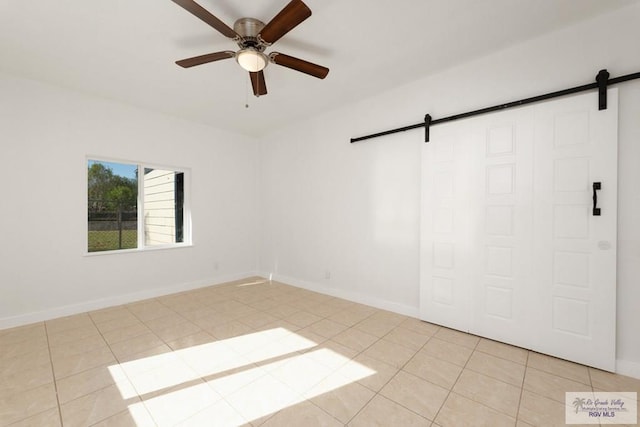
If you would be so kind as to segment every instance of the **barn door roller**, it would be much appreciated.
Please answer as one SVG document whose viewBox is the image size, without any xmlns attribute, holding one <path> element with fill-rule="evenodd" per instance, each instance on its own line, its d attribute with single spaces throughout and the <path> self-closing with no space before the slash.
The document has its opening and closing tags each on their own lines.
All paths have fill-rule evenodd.
<svg viewBox="0 0 640 427">
<path fill-rule="evenodd" d="M 599 97 L 599 110 L 603 110 L 607 109 L 607 90 L 608 80 L 610 75 L 605 68 L 599 71 L 598 75 L 596 77 L 596 81 L 598 85 Z"/>
</svg>

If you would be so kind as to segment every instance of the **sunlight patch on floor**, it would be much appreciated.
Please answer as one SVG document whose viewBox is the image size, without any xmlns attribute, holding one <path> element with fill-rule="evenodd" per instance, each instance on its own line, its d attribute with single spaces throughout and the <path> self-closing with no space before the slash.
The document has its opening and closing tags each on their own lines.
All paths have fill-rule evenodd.
<svg viewBox="0 0 640 427">
<path fill-rule="evenodd" d="M 160 355 L 147 357 L 108 367 L 124 399 L 142 398 L 142 402 L 128 405 L 132 418 L 140 427 L 149 423 L 144 419 L 147 410 L 159 426 L 175 425 L 190 418 L 213 411 L 214 406 L 227 421 L 227 425 L 242 424 L 265 416 L 375 374 L 375 371 L 327 348 L 310 349 L 317 347 L 317 343 L 283 328 L 276 328 L 196 346 Z"/>
<path fill-rule="evenodd" d="M 162 390 L 203 377 L 207 377 L 238 368 L 314 347 L 316 343 L 301 336 L 293 333 L 284 328 L 274 328 L 263 331 L 196 346 L 168 353 L 143 358 L 108 367 L 110 372 L 115 381 L 121 388 L 122 395 L 125 399 Z M 136 390 L 133 392 L 121 382 L 123 371 Z"/>
<path fill-rule="evenodd" d="M 237 285 L 237 287 L 243 287 L 257 285 L 263 284 L 268 282 L 267 280 L 261 279 L 262 280 L 251 281 L 253 282 L 248 282 Z"/>
</svg>

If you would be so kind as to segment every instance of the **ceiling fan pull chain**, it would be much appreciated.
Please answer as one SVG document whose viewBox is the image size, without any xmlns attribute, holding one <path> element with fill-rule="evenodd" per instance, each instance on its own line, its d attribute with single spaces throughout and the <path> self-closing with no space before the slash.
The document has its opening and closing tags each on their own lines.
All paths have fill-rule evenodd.
<svg viewBox="0 0 640 427">
<path fill-rule="evenodd" d="M 249 87 L 248 82 L 245 78 L 245 108 L 248 109 L 249 107 Z"/>
</svg>

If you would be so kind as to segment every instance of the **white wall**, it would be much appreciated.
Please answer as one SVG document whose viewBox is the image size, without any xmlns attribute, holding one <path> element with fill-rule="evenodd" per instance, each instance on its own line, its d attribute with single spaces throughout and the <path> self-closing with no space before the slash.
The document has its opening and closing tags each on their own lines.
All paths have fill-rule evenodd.
<svg viewBox="0 0 640 427">
<path fill-rule="evenodd" d="M 252 274 L 256 271 L 257 191 L 256 170 L 258 150 L 257 141 L 177 119 L 86 96 L 51 86 L 0 74 L 0 180 L 2 187 L 0 198 L 0 328 L 120 303 L 178 290 L 216 283 Z M 104 255 L 84 256 L 86 240 L 86 155 L 188 168 L 191 172 L 193 246 L 188 248 Z"/>
<path fill-rule="evenodd" d="M 591 82 L 600 68 L 606 68 L 615 76 L 640 71 L 640 58 L 637 54 L 637 42 L 640 38 L 640 5 L 636 5 L 473 61 L 283 130 L 261 141 L 262 208 L 260 268 L 263 273 L 292 283 L 414 315 L 418 312 L 419 278 L 419 255 L 420 147 L 424 138 L 421 129 L 351 145 L 348 138 L 419 122 L 427 112 L 436 118 Z M 640 342 L 638 338 L 640 291 L 637 280 L 640 276 L 640 167 L 640 80 L 620 85 L 619 146 L 619 225 L 617 370 L 640 378 Z"/>
</svg>

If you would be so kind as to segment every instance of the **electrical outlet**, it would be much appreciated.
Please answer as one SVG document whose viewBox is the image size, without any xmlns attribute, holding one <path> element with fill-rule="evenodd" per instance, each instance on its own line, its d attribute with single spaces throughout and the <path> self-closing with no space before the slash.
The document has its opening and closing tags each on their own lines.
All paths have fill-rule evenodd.
<svg viewBox="0 0 640 427">
<path fill-rule="evenodd" d="M 328 270 L 325 270 L 325 278 L 326 280 L 330 280 L 331 278 L 331 274 L 330 270 L 326 269 Z"/>
</svg>

